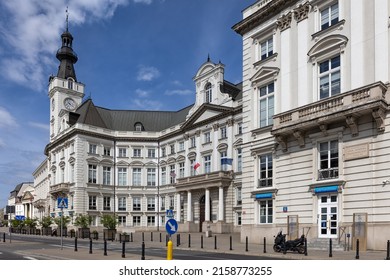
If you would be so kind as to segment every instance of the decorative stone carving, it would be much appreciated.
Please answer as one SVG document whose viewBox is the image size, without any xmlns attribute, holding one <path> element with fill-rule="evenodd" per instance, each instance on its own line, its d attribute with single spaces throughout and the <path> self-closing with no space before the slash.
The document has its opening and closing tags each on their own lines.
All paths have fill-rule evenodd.
<svg viewBox="0 0 390 280">
<path fill-rule="evenodd" d="M 229 127 L 233 126 L 234 122 L 234 120 L 233 119 L 229 119 L 227 120 L 227 124 Z"/>
<path fill-rule="evenodd" d="M 278 143 L 282 148 L 283 151 L 287 151 L 287 142 L 286 138 L 280 135 L 276 135 L 275 138 Z"/>
<path fill-rule="evenodd" d="M 195 133 L 196 136 L 200 136 L 201 132 L 200 130 L 197 130 Z"/>
<path fill-rule="evenodd" d="M 216 131 L 219 129 L 219 125 L 220 124 L 216 123 L 212 125 L 215 132 Z"/>
<path fill-rule="evenodd" d="M 294 137 L 295 137 L 298 142 L 300 146 L 300 147 L 304 147 L 305 145 L 304 133 L 301 131 L 297 130 L 293 132 Z"/>
<path fill-rule="evenodd" d="M 376 122 L 378 131 L 381 132 L 383 132 L 385 129 L 384 121 L 385 117 L 385 110 L 382 108 L 378 108 L 373 110 L 372 114 Z"/>
<path fill-rule="evenodd" d="M 292 14 L 290 11 L 288 14 L 284 15 L 280 18 L 278 19 L 276 23 L 278 28 L 279 28 L 281 32 L 291 27 L 292 15 Z"/>
<path fill-rule="evenodd" d="M 358 135 L 358 128 L 357 121 L 356 117 L 352 116 L 347 116 L 346 118 L 346 122 L 348 126 L 351 130 L 352 136 L 354 136 Z"/>
<path fill-rule="evenodd" d="M 183 138 L 186 142 L 189 138 L 189 137 L 188 133 L 185 133 L 183 136 Z"/>
<path fill-rule="evenodd" d="M 300 5 L 293 11 L 294 13 L 294 17 L 297 22 L 299 22 L 307 18 L 308 18 L 308 16 L 310 9 L 311 6 L 309 2 L 307 2 L 305 3 Z"/>
<path fill-rule="evenodd" d="M 319 127 L 325 137 L 326 135 L 327 137 L 328 133 L 327 131 L 328 125 L 324 123 L 321 123 L 320 122 Z"/>
</svg>

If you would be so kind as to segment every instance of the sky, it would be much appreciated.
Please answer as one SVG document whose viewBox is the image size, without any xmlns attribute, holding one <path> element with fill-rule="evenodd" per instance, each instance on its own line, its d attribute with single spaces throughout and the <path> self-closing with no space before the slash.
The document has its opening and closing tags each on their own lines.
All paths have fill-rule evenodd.
<svg viewBox="0 0 390 280">
<path fill-rule="evenodd" d="M 177 111 L 195 102 L 195 86 L 193 79 L 198 69 L 209 57 L 213 63 L 222 62 L 225 66 L 225 79 L 233 83 L 242 82 L 242 38 L 230 28 L 242 19 L 242 11 L 256 0 L 0 0 L 0 208 L 5 206 L 10 193 L 19 182 L 33 182 L 32 173 L 45 158 L 44 149 L 49 140 L 49 117 L 48 79 L 51 74 L 56 75 L 59 63 L 55 56 L 57 50 L 61 45 L 60 37 L 66 26 L 66 11 L 68 6 L 69 30 L 74 37 L 73 48 L 78 56 L 78 62 L 74 65 L 78 81 L 84 84 L 86 97 L 90 97 L 97 106 L 112 109 Z"/>
</svg>

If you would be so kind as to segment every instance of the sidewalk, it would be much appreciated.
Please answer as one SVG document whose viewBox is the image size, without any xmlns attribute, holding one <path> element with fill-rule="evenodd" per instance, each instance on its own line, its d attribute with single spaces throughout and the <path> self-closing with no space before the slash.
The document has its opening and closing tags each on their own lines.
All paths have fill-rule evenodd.
<svg viewBox="0 0 390 280">
<path fill-rule="evenodd" d="M 215 234 L 211 237 L 207 238 L 200 233 L 181 233 L 172 236 L 173 248 L 173 253 L 177 250 L 187 250 L 224 253 L 233 254 L 241 254 L 249 256 L 261 256 L 294 260 L 356 260 L 356 251 L 333 251 L 330 258 L 328 250 L 316 250 L 308 248 L 307 256 L 295 252 L 279 253 L 273 252 L 273 240 L 267 241 L 266 252 L 264 252 L 264 245 L 240 242 L 240 234 Z M 152 248 L 166 248 L 166 240 L 167 236 L 165 232 L 137 232 L 132 235 L 132 242 L 126 243 L 126 249 L 133 252 L 125 252 L 125 258 L 122 258 L 122 254 L 120 250 L 114 251 L 110 250 L 113 246 L 110 247 L 111 241 L 108 241 L 107 257 L 102 249 L 94 249 L 92 254 L 89 253 L 89 247 L 85 245 L 79 246 L 77 253 L 73 248 L 67 247 L 61 248 L 54 247 L 50 249 L 28 250 L 24 248 L 25 241 L 13 241 L 10 244 L 8 233 L 6 235 L 6 242 L 3 244 L 3 232 L 0 236 L 0 249 L 6 247 L 12 247 L 16 253 L 33 256 L 38 256 L 49 259 L 91 260 L 121 260 L 130 259 L 141 260 L 141 253 L 134 254 L 135 247 L 140 250 L 143 240 L 145 245 L 145 260 L 152 260 L 165 259 L 165 257 L 160 257 L 148 256 L 148 250 L 152 250 Z M 359 260 L 385 260 L 387 251 L 365 251 L 358 254 Z M 103 240 L 93 240 L 93 243 L 99 243 L 101 248 L 103 248 Z M 60 237 L 44 237 L 47 238 L 60 240 Z M 119 242 L 114 240 L 118 249 Z M 69 241 L 75 239 L 67 238 L 63 238 Z M 29 235 L 25 235 L 27 239 Z"/>
</svg>

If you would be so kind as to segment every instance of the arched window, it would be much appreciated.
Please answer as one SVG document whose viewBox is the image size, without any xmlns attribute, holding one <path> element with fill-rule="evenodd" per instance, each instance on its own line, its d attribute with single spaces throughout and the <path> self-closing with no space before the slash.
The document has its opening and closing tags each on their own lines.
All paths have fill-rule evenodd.
<svg viewBox="0 0 390 280">
<path fill-rule="evenodd" d="M 68 79 L 68 89 L 73 89 L 73 79 L 69 78 Z"/>
<path fill-rule="evenodd" d="M 208 83 L 205 88 L 205 102 L 207 103 L 211 103 L 212 101 L 212 87 L 211 83 Z"/>
<path fill-rule="evenodd" d="M 134 128 L 135 126 L 135 131 L 144 131 L 144 129 L 142 123 L 138 122 L 136 124 L 135 122 Z"/>
</svg>

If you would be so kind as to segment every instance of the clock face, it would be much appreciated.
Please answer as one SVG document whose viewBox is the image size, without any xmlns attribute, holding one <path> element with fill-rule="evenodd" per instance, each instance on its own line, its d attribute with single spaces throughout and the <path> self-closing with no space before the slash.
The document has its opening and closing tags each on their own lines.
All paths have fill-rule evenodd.
<svg viewBox="0 0 390 280">
<path fill-rule="evenodd" d="M 76 107 L 76 103 L 73 99 L 69 98 L 66 98 L 64 101 L 64 105 L 66 109 L 70 110 L 74 110 Z"/>
</svg>

